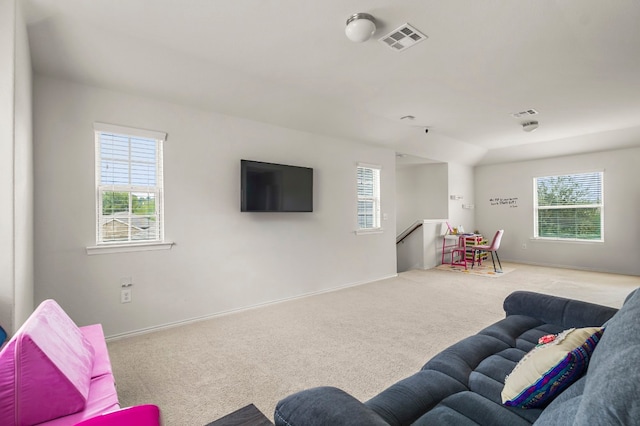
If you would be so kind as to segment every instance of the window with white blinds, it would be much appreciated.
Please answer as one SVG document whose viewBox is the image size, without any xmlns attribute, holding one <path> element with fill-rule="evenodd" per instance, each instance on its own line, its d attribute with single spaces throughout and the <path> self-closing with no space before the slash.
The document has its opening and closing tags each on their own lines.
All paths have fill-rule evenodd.
<svg viewBox="0 0 640 426">
<path fill-rule="evenodd" d="M 95 139 L 96 195 L 96 245 L 127 244 L 164 241 L 163 204 L 163 143 L 166 138 L 166 133 L 137 129 L 94 122 Z"/>
<path fill-rule="evenodd" d="M 603 241 L 604 208 L 603 195 L 603 172 L 584 173 L 539 177 L 534 178 L 534 237 L 539 238 L 570 240 Z"/>
<path fill-rule="evenodd" d="M 358 230 L 378 230 L 381 228 L 380 197 L 380 166 L 363 165 L 359 164 L 357 167 L 357 214 Z"/>
</svg>

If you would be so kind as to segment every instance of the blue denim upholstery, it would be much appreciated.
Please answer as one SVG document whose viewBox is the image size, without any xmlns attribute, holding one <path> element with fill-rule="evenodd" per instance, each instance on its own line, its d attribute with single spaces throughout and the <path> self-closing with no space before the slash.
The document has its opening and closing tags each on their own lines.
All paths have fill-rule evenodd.
<svg viewBox="0 0 640 426">
<path fill-rule="evenodd" d="M 618 425 L 640 425 L 640 293 L 636 290 L 635 294 L 630 295 L 621 309 L 607 324 L 602 338 L 593 353 L 586 375 L 549 404 L 545 413 L 539 419 L 539 425 L 567 425 L 567 419 L 574 420 L 568 424 Z M 572 416 L 568 418 L 568 410 L 573 410 Z M 578 385 L 581 392 L 571 389 Z M 570 390 L 574 392 L 565 396 Z M 574 400 L 567 400 L 573 396 Z"/>
<path fill-rule="evenodd" d="M 603 419 L 593 424 L 614 424 L 613 419 L 640 419 L 640 400 L 635 396 L 640 394 L 640 374 L 635 366 L 640 365 L 640 292 L 630 297 L 618 314 L 616 309 L 589 303 L 530 292 L 519 291 L 511 294 L 503 301 L 506 318 L 451 346 L 435 356 L 419 371 L 389 387 L 368 401 L 362 403 L 337 388 L 316 388 L 296 393 L 279 402 L 275 411 L 275 424 L 284 426 L 325 425 L 530 425 L 535 422 L 544 425 L 578 424 L 588 424 L 587 419 Z M 608 321 L 603 337 L 595 351 L 587 374 L 567 389 L 544 409 L 523 409 L 503 406 L 500 397 L 505 378 L 524 355 L 535 346 L 541 336 L 574 327 L 599 326 Z M 604 410 L 605 403 L 614 408 Z M 602 390 L 607 390 L 608 396 L 602 396 Z"/>
</svg>

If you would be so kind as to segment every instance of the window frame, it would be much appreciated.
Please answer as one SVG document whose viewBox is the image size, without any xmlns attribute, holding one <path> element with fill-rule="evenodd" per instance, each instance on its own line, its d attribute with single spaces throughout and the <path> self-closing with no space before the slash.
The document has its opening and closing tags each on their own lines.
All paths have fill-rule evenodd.
<svg viewBox="0 0 640 426">
<path fill-rule="evenodd" d="M 605 212 L 604 193 L 604 170 L 597 170 L 591 171 L 567 173 L 533 177 L 533 228 L 533 239 L 545 241 L 589 243 L 600 243 L 604 242 L 604 216 Z M 538 179 L 549 178 L 557 178 L 575 176 L 593 175 L 598 173 L 600 184 L 599 193 L 600 199 L 600 203 L 582 204 L 573 204 L 542 206 L 539 205 L 538 184 Z M 600 216 L 599 233 L 599 238 L 577 238 L 578 234 L 574 234 L 573 238 L 569 237 L 555 236 L 540 236 L 539 223 L 539 210 L 561 210 L 563 209 L 599 209 Z"/>
<path fill-rule="evenodd" d="M 362 163 L 357 163 L 356 168 L 356 234 L 378 233 L 383 231 L 382 224 L 381 201 L 381 180 L 382 168 L 378 165 Z M 373 174 L 372 195 L 360 194 L 360 169 L 371 170 Z M 359 205 L 362 201 L 371 202 L 373 207 L 372 210 L 372 227 L 361 227 L 360 215 L 361 216 Z"/>
<path fill-rule="evenodd" d="M 164 209 L 163 146 L 167 136 L 165 132 L 154 131 L 97 122 L 93 124 L 95 157 L 94 161 L 95 173 L 94 188 L 95 192 L 95 246 L 87 247 L 87 253 L 92 254 L 122 252 L 170 249 L 173 243 L 165 240 L 164 229 L 165 222 Z M 130 173 L 133 164 L 143 164 L 143 161 L 139 162 L 132 160 L 131 151 L 131 138 L 141 138 L 155 141 L 155 180 L 154 185 L 122 184 L 102 184 L 102 167 L 103 157 L 101 149 L 101 138 L 103 134 L 122 136 L 128 138 L 129 150 L 129 157 L 125 160 L 121 160 L 122 164 L 127 164 Z M 127 205 L 129 210 L 125 226 L 128 226 L 128 234 L 126 240 L 122 239 L 106 241 L 102 229 L 105 215 L 103 215 L 103 196 L 105 192 L 123 192 L 128 194 L 128 201 Z M 156 218 L 155 239 L 135 239 L 131 235 L 133 214 L 132 209 L 133 195 L 141 192 L 154 196 L 154 213 L 147 216 Z"/>
</svg>

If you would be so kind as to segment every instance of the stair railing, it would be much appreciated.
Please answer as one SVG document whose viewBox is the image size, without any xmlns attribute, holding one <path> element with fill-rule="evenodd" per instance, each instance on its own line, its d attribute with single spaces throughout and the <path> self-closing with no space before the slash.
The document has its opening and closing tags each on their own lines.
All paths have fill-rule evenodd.
<svg viewBox="0 0 640 426">
<path fill-rule="evenodd" d="M 396 244 L 400 243 L 417 229 L 424 225 L 422 220 L 418 220 L 411 225 L 397 236 L 396 240 Z"/>
</svg>

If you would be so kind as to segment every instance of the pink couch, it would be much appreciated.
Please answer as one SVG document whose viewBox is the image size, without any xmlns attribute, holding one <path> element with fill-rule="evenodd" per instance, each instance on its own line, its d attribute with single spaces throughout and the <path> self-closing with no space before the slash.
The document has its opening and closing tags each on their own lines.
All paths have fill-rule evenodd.
<svg viewBox="0 0 640 426">
<path fill-rule="evenodd" d="M 120 409 L 103 330 L 100 324 L 78 327 L 54 300 L 45 300 L 0 351 L 0 425 L 27 425 L 44 424 L 53 426 L 72 425 L 104 413 Z"/>
</svg>

